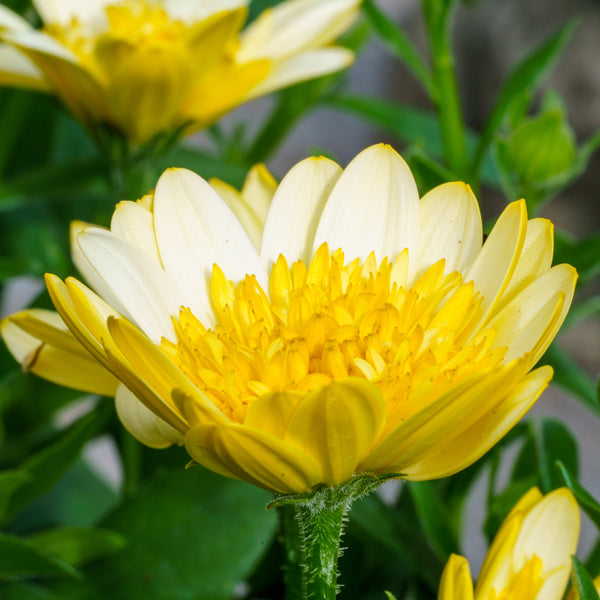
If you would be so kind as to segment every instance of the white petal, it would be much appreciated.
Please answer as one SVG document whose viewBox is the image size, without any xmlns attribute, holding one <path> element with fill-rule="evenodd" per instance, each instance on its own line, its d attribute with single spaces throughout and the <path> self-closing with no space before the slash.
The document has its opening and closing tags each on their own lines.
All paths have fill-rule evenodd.
<svg viewBox="0 0 600 600">
<path fill-rule="evenodd" d="M 22 30 L 9 33 L 2 36 L 5 41 L 25 50 L 31 50 L 67 61 L 73 63 L 78 64 L 80 60 L 65 46 L 64 46 L 52 37 L 40 31 L 31 29 L 29 30 Z"/>
<path fill-rule="evenodd" d="M 114 0 L 32 0 L 45 24 L 68 25 L 74 19 L 87 26 L 97 30 L 106 25 L 106 16 L 104 10 L 108 4 L 114 3 Z"/>
<path fill-rule="evenodd" d="M 0 46 L 0 84 L 5 85 L 30 88 L 42 91 L 49 91 L 49 87 L 42 73 L 33 62 L 28 59 L 24 54 L 11 46 L 4 44 Z"/>
<path fill-rule="evenodd" d="M 111 230 L 115 235 L 135 246 L 141 250 L 160 265 L 160 260 L 154 230 L 152 213 L 140 204 L 130 201 L 122 201 L 117 206 L 111 220 Z"/>
<path fill-rule="evenodd" d="M 419 199 L 416 184 L 408 165 L 391 147 L 381 144 L 366 149 L 353 159 L 338 180 L 324 208 L 317 230 L 313 247 L 313 251 L 326 241 L 331 251 L 342 248 L 348 261 L 358 257 L 364 260 L 373 251 L 378 261 L 386 257 L 393 261 L 405 248 L 409 248 L 409 257 L 417 255 L 419 235 Z"/>
<path fill-rule="evenodd" d="M 82 252 L 105 285 L 123 306 L 130 317 L 156 344 L 164 337 L 175 339 L 171 317 L 178 317 L 181 306 L 188 306 L 194 311 L 194 306 L 171 278 L 150 258 L 139 249 L 129 244 L 106 230 L 89 228 L 78 235 L 78 241 Z"/>
<path fill-rule="evenodd" d="M 417 277 L 421 275 L 425 270 L 443 258 L 446 262 L 446 272 L 463 271 L 474 261 L 481 248 L 483 236 L 481 216 L 478 203 L 470 187 L 464 183 L 454 182 L 441 185 L 428 192 L 420 201 L 420 221 L 421 225 Z"/>
<path fill-rule="evenodd" d="M 329 43 L 350 27 L 358 15 L 359 0 L 288 0 L 271 9 L 265 10 L 244 32 L 238 58 L 242 62 L 263 58 L 279 59 L 309 49 Z"/>
<path fill-rule="evenodd" d="M 271 65 L 271 69 L 267 77 L 249 91 L 247 99 L 255 98 L 299 82 L 312 79 L 338 71 L 351 65 L 354 60 L 354 53 L 347 49 L 340 47 L 334 47 L 312 50 L 308 50 L 284 60 L 275 62 Z"/>
<path fill-rule="evenodd" d="M 181 20 L 187 23 L 203 20 L 219 12 L 232 10 L 249 5 L 249 0 L 211 0 L 199 2 L 198 0 L 164 0 L 164 7 L 170 17 L 177 20 Z"/>
<path fill-rule="evenodd" d="M 16 13 L 4 6 L 0 5 L 0 32 L 9 31 L 20 31 L 18 30 L 26 31 L 32 29 L 31 25 L 24 19 Z"/>
<path fill-rule="evenodd" d="M 206 181 L 194 173 L 185 169 L 170 169 L 163 174 L 157 184 L 154 200 L 154 225 L 161 259 L 165 269 L 200 309 L 195 315 L 207 325 L 214 319 L 211 306 L 210 281 L 213 265 L 218 264 L 228 279 L 238 282 L 247 274 L 253 274 L 264 290 L 268 289 L 268 279 L 257 252 L 242 225 L 225 202 Z"/>
<path fill-rule="evenodd" d="M 151 411 L 128 390 L 124 385 L 120 385 L 115 396 L 115 407 L 120 420 L 128 431 L 142 443 L 152 448 L 165 448 L 175 443 L 182 443 L 183 437 L 180 433 L 161 419 Z"/>
<path fill-rule="evenodd" d="M 73 262 L 86 281 L 93 290 L 110 305 L 120 313 L 129 318 L 131 318 L 127 311 L 118 299 L 117 295 L 113 291 L 98 274 L 96 270 L 83 253 L 79 244 L 78 238 L 80 233 L 87 230 L 109 231 L 103 228 L 91 225 L 81 221 L 71 221 L 70 229 L 71 255 Z"/>
<path fill-rule="evenodd" d="M 561 600 L 569 578 L 571 562 L 570 557 L 576 552 L 580 526 L 580 515 L 578 506 L 571 493 L 566 488 L 560 488 L 546 496 L 526 515 L 513 550 L 513 564 L 515 569 L 519 569 L 535 555 L 541 559 L 543 566 L 542 577 L 546 577 L 554 572 L 552 590 L 546 588 L 543 595 L 543 600 Z"/>
<path fill-rule="evenodd" d="M 308 265 L 312 257 L 313 241 L 322 211 L 334 185 L 342 173 L 341 167 L 326 157 L 306 159 L 294 166 L 284 178 L 276 192 L 266 218 L 261 249 L 261 260 L 269 270 L 280 254 L 284 255 L 289 264 L 301 258 Z"/>
</svg>

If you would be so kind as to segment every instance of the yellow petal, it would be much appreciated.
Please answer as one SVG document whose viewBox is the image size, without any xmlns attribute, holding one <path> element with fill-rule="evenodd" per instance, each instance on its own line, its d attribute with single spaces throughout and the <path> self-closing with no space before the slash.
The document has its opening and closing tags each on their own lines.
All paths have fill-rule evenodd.
<svg viewBox="0 0 600 600">
<path fill-rule="evenodd" d="M 522 417 L 530 408 L 547 386 L 552 374 L 552 369 L 546 366 L 533 371 L 509 392 L 511 388 L 510 381 L 496 380 L 498 386 L 504 385 L 505 389 L 498 394 L 493 393 L 489 390 L 480 396 L 478 402 L 485 405 L 488 401 L 486 413 L 477 420 L 468 422 L 470 414 L 478 412 L 476 407 L 472 407 L 469 416 L 462 417 L 468 424 L 461 422 L 456 425 L 453 432 L 445 434 L 441 431 L 437 440 L 433 439 L 430 447 L 423 448 L 424 443 L 417 445 L 410 454 L 400 459 L 399 463 L 393 466 L 391 472 L 404 472 L 407 479 L 414 480 L 432 479 L 449 476 L 467 467 L 473 463 L 498 442 Z M 448 419 L 461 418 L 453 415 Z"/>
<path fill-rule="evenodd" d="M 0 322 L 0 330 L 4 340 L 12 354 L 21 364 L 24 370 L 35 374 L 54 383 L 82 391 L 101 395 L 114 396 L 119 383 L 108 370 L 98 363 L 72 335 L 67 329 L 58 314 L 40 309 L 32 309 L 14 315 Z"/>
<path fill-rule="evenodd" d="M 283 439 L 290 421 L 296 409 L 304 397 L 304 394 L 291 392 L 274 392 L 260 397 L 253 401 L 249 406 L 245 416 L 244 425 L 250 427 L 264 431 Z"/>
<path fill-rule="evenodd" d="M 537 218 L 528 221 L 525 241 L 517 265 L 509 283 L 494 311 L 499 311 L 505 306 L 519 293 L 526 287 L 550 269 L 552 262 L 554 243 L 554 226 L 548 219 Z"/>
<path fill-rule="evenodd" d="M 427 479 L 429 474 L 418 467 L 428 454 L 435 453 L 442 440 L 458 439 L 485 415 L 496 406 L 500 398 L 508 394 L 508 390 L 524 375 L 524 366 L 519 364 L 513 365 L 475 375 L 460 384 L 406 420 L 389 433 L 370 454 L 360 468 L 367 470 L 381 470 L 387 467 L 392 467 L 394 472 L 410 473 L 411 478 Z M 453 465 L 452 458 L 442 456 L 443 465 L 435 465 L 436 470 L 449 468 Z"/>
<path fill-rule="evenodd" d="M 16 33 L 4 38 L 28 57 L 43 74 L 68 108 L 77 118 L 89 125 L 94 123 L 101 119 L 108 120 L 108 113 L 102 89 L 91 73 L 77 63 L 75 57 L 64 47 L 59 44 L 51 37 L 37 31 Z"/>
<path fill-rule="evenodd" d="M 497 329 L 495 347 L 505 346 L 509 348 L 505 360 L 509 361 L 536 348 L 535 361 L 542 355 L 564 321 L 573 297 L 577 275 L 575 269 L 569 265 L 564 264 L 553 267 L 526 287 L 509 302 L 486 326 Z M 554 315 L 553 306 L 559 305 L 558 314 Z M 542 345 L 537 344 L 541 339 Z"/>
<path fill-rule="evenodd" d="M 438 595 L 438 600 L 473 600 L 473 585 L 468 562 L 464 557 L 452 554 L 445 567 L 441 577 Z"/>
<path fill-rule="evenodd" d="M 128 362 L 125 367 L 148 385 L 162 400 L 170 412 L 177 412 L 172 399 L 172 391 L 176 388 L 191 396 L 197 404 L 205 419 L 217 422 L 226 422 L 225 418 L 215 407 L 187 378 L 151 340 L 130 322 L 124 319 L 109 318 L 108 327 L 113 340 Z M 152 406 L 151 408 L 156 411 L 157 407 Z"/>
<path fill-rule="evenodd" d="M 524 244 L 527 227 L 527 216 L 525 202 L 521 200 L 510 204 L 502 213 L 472 266 L 465 274 L 465 282 L 473 280 L 475 284 L 475 289 L 481 293 L 483 297 L 479 310 L 479 316 L 482 322 L 498 303 L 515 270 Z"/>
<path fill-rule="evenodd" d="M 190 429 L 185 438 L 186 449 L 192 457 L 203 465 L 208 454 L 211 464 L 220 463 L 226 471 L 233 473 L 236 477 L 263 488 L 280 493 L 297 493 L 306 492 L 322 480 L 322 475 L 310 458 L 293 446 L 267 433 L 251 428 L 234 424 L 226 425 L 214 425 L 210 424 L 197 426 Z M 207 460 L 207 468 L 213 468 Z"/>
<path fill-rule="evenodd" d="M 8 86 L 20 87 L 47 92 L 51 91 L 48 84 L 41 71 L 22 53 L 16 49 L 6 44 L 0 44 L 0 84 Z"/>
<path fill-rule="evenodd" d="M 386 405 L 378 389 L 368 381 L 356 378 L 348 378 L 318 389 L 310 393 L 300 402 L 289 423 L 284 439 L 307 454 L 323 473 L 325 483 L 329 485 L 337 485 L 351 477 L 360 461 L 364 458 L 373 444 L 381 434 L 385 423 L 386 413 Z"/>
</svg>

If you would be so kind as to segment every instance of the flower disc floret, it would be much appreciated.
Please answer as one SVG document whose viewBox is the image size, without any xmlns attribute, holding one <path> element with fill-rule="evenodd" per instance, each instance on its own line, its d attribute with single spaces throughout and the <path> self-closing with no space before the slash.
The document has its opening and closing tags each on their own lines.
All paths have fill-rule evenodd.
<svg viewBox="0 0 600 600">
<path fill-rule="evenodd" d="M 307 268 L 301 260 L 290 267 L 281 255 L 272 269 L 268 296 L 253 276 L 247 276 L 235 287 L 217 265 L 213 269 L 211 289 L 218 325 L 209 330 L 187 309 L 182 310 L 175 325 L 176 343 L 163 338 L 162 347 L 181 370 L 232 422 L 243 423 L 249 405 L 259 397 L 272 392 L 296 392 L 305 394 L 336 380 L 352 377 L 364 378 L 377 386 L 386 403 L 389 424 L 401 422 L 459 383 L 479 372 L 490 370 L 501 362 L 507 348 L 493 348 L 494 330 L 483 331 L 472 337 L 479 300 L 472 282 L 465 284 L 457 271 L 444 275 L 444 260 L 432 265 L 409 290 L 391 280 L 394 269 L 396 281 L 407 268 L 407 252 L 401 254 L 393 265 L 385 258 L 378 267 L 373 253 L 362 264 L 357 260 L 345 265 L 343 252 L 339 250 L 330 255 L 327 245 L 323 243 Z"/>
</svg>

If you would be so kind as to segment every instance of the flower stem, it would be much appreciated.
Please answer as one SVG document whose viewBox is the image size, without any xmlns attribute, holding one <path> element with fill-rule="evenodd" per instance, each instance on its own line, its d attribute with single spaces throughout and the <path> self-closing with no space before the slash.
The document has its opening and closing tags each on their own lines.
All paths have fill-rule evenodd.
<svg viewBox="0 0 600 600">
<path fill-rule="evenodd" d="M 284 535 L 287 564 L 286 583 L 286 600 L 334 600 L 337 593 L 337 566 L 344 518 L 352 502 L 347 501 L 333 506 L 328 506 L 326 510 L 319 510 L 310 505 L 291 505 L 279 507 Z"/>
<path fill-rule="evenodd" d="M 395 475 L 380 477 L 373 475 L 363 475 L 354 478 L 336 487 L 323 486 L 312 493 L 284 496 L 277 499 L 270 505 L 278 508 L 286 558 L 286 600 L 334 600 L 337 594 L 338 559 L 340 554 L 340 543 L 347 514 L 354 500 L 378 487 L 384 480 Z"/>
<path fill-rule="evenodd" d="M 465 130 L 450 39 L 450 24 L 452 16 L 452 3 L 435 0 L 424 0 L 423 7 L 428 33 L 434 79 L 437 93 L 435 101 L 439 119 L 446 162 L 455 175 L 463 179 L 467 178 L 469 169 Z"/>
</svg>

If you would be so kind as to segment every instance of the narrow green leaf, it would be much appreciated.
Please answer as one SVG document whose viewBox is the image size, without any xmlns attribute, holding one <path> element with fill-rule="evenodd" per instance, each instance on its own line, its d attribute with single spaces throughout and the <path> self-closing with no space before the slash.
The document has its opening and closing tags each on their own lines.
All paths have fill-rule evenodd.
<svg viewBox="0 0 600 600">
<path fill-rule="evenodd" d="M 416 108 L 412 106 L 360 95 L 335 93 L 322 100 L 321 105 L 337 110 L 345 111 L 381 129 L 409 147 L 409 155 L 411 153 L 439 177 L 443 177 L 445 181 L 456 180 L 457 176 L 437 163 L 430 157 L 441 158 L 445 153 L 439 124 L 437 118 L 433 112 Z M 500 187 L 499 175 L 490 157 L 486 155 L 486 159 L 482 165 L 481 180 L 490 186 Z M 467 130 L 466 135 L 468 150 L 473 151 L 477 143 L 478 138 L 474 132 Z"/>
<path fill-rule="evenodd" d="M 98 559 L 107 557 L 123 549 L 128 544 L 122 535 L 111 531 L 95 528 L 65 527 L 50 530 L 30 536 L 29 540 L 38 547 L 58 557 L 63 561 L 75 567 L 80 567 L 93 562 Z"/>
<path fill-rule="evenodd" d="M 413 499 L 422 525 L 433 547 L 443 562 L 447 560 L 450 554 L 458 552 L 458 545 L 455 534 L 450 527 L 451 520 L 448 515 L 446 505 L 441 501 L 433 482 L 407 482 L 407 487 Z"/>
<path fill-rule="evenodd" d="M 572 582 L 575 594 L 577 600 L 600 600 L 600 599 L 592 578 L 582 563 L 576 556 L 572 556 Z"/>
<path fill-rule="evenodd" d="M 11 498 L 16 491 L 33 480 L 33 476 L 25 470 L 13 470 L 0 473 L 0 522 L 1 522 L 8 508 Z"/>
<path fill-rule="evenodd" d="M 559 420 L 550 418 L 544 418 L 541 424 L 540 438 L 538 445 L 540 468 L 543 474 L 542 479 L 547 487 L 546 492 L 561 486 L 562 480 L 554 468 L 556 461 L 560 460 L 567 470 L 577 478 L 579 473 L 579 453 L 576 439 L 567 426 Z"/>
<path fill-rule="evenodd" d="M 32 475 L 32 481 L 21 486 L 11 497 L 6 513 L 11 516 L 18 512 L 31 501 L 45 493 L 59 480 L 76 460 L 84 444 L 92 437 L 99 432 L 112 412 L 112 407 L 110 403 L 100 401 L 98 407 L 81 418 L 72 425 L 53 443 L 28 459 L 21 466 L 22 470 L 26 471 Z"/>
<path fill-rule="evenodd" d="M 375 493 L 360 499 L 354 503 L 350 516 L 350 525 L 347 533 L 354 536 L 358 543 L 353 546 L 369 547 L 369 556 L 380 553 L 385 561 L 390 558 L 398 572 L 403 572 L 406 578 L 410 580 L 420 579 L 432 590 L 437 589 L 440 573 L 443 567 L 443 561 L 426 541 L 420 522 L 417 517 L 411 495 L 402 493 L 400 506 L 388 507 Z M 347 558 L 345 553 L 342 559 Z M 342 573 L 344 570 L 342 561 Z"/>
<path fill-rule="evenodd" d="M 36 200 L 35 196 L 47 196 L 48 190 L 52 192 L 52 198 L 60 199 L 60 193 L 100 182 L 104 184 L 106 180 L 106 168 L 104 162 L 98 159 L 90 159 L 66 164 L 46 166 L 31 170 L 0 185 L 0 212 L 11 210 L 24 206 Z"/>
<path fill-rule="evenodd" d="M 389 18 L 384 12 L 379 9 L 373 0 L 364 0 L 362 6 L 363 11 L 369 23 L 376 33 L 393 54 L 397 56 L 409 69 L 416 78 L 423 86 L 431 98 L 435 98 L 437 94 L 429 68 L 418 51 L 400 27 Z"/>
<path fill-rule="evenodd" d="M 0 534 L 0 579 L 44 577 L 65 576 L 78 576 L 77 572 L 73 567 L 39 547 L 33 542 L 9 535 Z"/>
<path fill-rule="evenodd" d="M 573 492 L 580 506 L 593 522 L 600 531 L 600 505 L 589 492 L 583 488 L 573 476 L 559 460 L 556 463 L 563 480 L 568 488 Z"/>
<path fill-rule="evenodd" d="M 513 101 L 519 97 L 523 92 L 535 87 L 539 84 L 562 53 L 576 26 L 575 21 L 570 21 L 544 43 L 528 55 L 512 70 L 504 84 L 495 106 L 487 122 L 480 139 L 471 168 L 472 173 L 477 175 L 492 141 Z"/>
<path fill-rule="evenodd" d="M 595 413 L 600 415 L 600 407 L 596 395 L 596 388 L 594 383 L 588 374 L 563 350 L 557 344 L 553 344 L 544 355 L 540 362 L 551 366 L 554 370 L 554 374 L 553 383 L 563 388 L 573 394 Z"/>
</svg>

